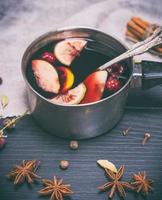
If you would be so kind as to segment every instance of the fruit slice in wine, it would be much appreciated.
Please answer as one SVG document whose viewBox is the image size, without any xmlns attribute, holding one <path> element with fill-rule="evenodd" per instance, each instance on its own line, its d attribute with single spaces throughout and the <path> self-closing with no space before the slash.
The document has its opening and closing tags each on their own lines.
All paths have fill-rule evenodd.
<svg viewBox="0 0 162 200">
<path fill-rule="evenodd" d="M 93 73 L 88 76 L 83 82 L 85 85 L 87 89 L 86 93 L 84 97 L 81 102 L 83 104 L 87 103 L 91 103 L 99 100 L 102 98 L 106 82 L 108 74 L 107 71 L 97 71 Z"/>
<path fill-rule="evenodd" d="M 59 66 L 58 68 L 57 66 L 57 71 L 59 75 L 59 78 L 61 86 L 59 93 L 64 93 L 68 91 L 73 86 L 74 80 L 74 76 L 71 70 L 70 69 L 70 68 L 63 66 Z"/>
<path fill-rule="evenodd" d="M 80 52 L 86 44 L 88 42 L 83 39 L 74 38 L 76 39 L 74 39 L 67 39 L 59 42 L 55 45 L 54 49 L 54 53 L 57 59 L 63 64 L 67 66 L 70 66 L 73 60 L 78 56 Z"/>
<path fill-rule="evenodd" d="M 49 63 L 43 60 L 32 60 L 32 69 L 34 76 L 36 80 L 37 85 L 44 91 L 53 93 L 57 94 L 59 92 L 60 88 L 60 86 L 58 74 L 54 67 Z"/>
<path fill-rule="evenodd" d="M 50 100 L 52 103 L 57 104 L 70 105 L 79 104 L 84 97 L 84 96 L 86 92 L 86 88 L 84 84 L 82 83 L 80 84 L 76 87 L 72 89 L 67 91 L 66 93 L 62 94 L 58 94 L 57 96 Z"/>
</svg>

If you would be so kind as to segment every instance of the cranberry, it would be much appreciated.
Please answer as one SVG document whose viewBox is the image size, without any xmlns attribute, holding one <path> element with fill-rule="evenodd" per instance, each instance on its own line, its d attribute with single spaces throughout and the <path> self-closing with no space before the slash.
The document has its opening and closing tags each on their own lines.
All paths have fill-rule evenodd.
<svg viewBox="0 0 162 200">
<path fill-rule="evenodd" d="M 107 72 L 110 73 L 112 73 L 113 69 L 112 71 L 112 66 L 111 66 L 107 68 Z"/>
<path fill-rule="evenodd" d="M 41 57 L 42 59 L 51 63 L 53 63 L 56 59 L 55 55 L 53 53 L 49 52 L 44 52 Z"/>
<path fill-rule="evenodd" d="M 122 74 L 124 71 L 124 69 L 122 65 L 118 63 L 117 63 L 113 65 L 112 66 L 112 71 L 115 73 Z"/>
<path fill-rule="evenodd" d="M 119 74 L 118 72 L 114 72 L 112 73 L 111 74 L 111 78 L 116 78 L 120 75 Z"/>
<path fill-rule="evenodd" d="M 0 138 L 0 149 L 4 148 L 4 147 L 6 143 L 6 142 L 5 138 L 1 137 Z"/>
<path fill-rule="evenodd" d="M 121 87 L 121 83 L 117 78 L 109 77 L 106 83 L 106 89 L 112 92 L 114 92 L 118 91 Z"/>
</svg>

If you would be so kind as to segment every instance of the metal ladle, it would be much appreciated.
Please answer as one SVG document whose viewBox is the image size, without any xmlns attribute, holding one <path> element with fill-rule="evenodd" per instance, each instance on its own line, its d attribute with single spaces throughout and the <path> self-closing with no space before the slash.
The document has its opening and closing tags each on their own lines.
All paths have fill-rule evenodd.
<svg viewBox="0 0 162 200">
<path fill-rule="evenodd" d="M 139 55 L 144 53 L 153 47 L 158 46 L 156 45 L 162 44 L 162 27 L 158 27 L 151 36 L 144 40 L 144 41 L 136 43 L 132 48 L 122 54 L 107 62 L 98 68 L 98 70 L 107 70 L 109 67 L 118 62 L 134 56 Z"/>
</svg>

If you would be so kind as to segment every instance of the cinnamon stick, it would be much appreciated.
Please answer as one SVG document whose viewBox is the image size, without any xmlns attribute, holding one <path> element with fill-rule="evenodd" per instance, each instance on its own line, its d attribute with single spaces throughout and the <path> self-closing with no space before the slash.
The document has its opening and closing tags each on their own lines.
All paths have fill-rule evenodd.
<svg viewBox="0 0 162 200">
<path fill-rule="evenodd" d="M 157 26 L 152 26 L 152 24 L 144 20 L 139 17 L 132 17 L 130 21 L 127 24 L 127 29 L 125 34 L 127 39 L 131 40 L 131 41 L 136 43 L 136 42 L 144 40 L 144 38 L 150 35 L 151 35 L 153 30 L 156 29 Z M 152 49 L 160 55 L 162 55 L 162 45 L 158 46 Z"/>
<path fill-rule="evenodd" d="M 158 52 L 162 54 L 162 47 L 155 47 L 154 49 Z"/>
<path fill-rule="evenodd" d="M 131 40 L 133 42 L 138 42 L 138 40 L 139 42 L 138 37 L 135 36 L 131 31 L 127 30 L 125 34 L 127 39 Z"/>
<path fill-rule="evenodd" d="M 141 27 L 141 28 L 145 30 L 147 28 L 151 25 L 151 24 L 145 21 L 138 17 L 133 17 L 131 20 L 136 24 Z"/>
<path fill-rule="evenodd" d="M 142 39 L 142 37 L 145 33 L 145 32 L 142 28 L 137 25 L 132 21 L 130 21 L 127 23 L 127 27 L 129 31 L 130 31 L 134 34 L 140 39 Z"/>
</svg>

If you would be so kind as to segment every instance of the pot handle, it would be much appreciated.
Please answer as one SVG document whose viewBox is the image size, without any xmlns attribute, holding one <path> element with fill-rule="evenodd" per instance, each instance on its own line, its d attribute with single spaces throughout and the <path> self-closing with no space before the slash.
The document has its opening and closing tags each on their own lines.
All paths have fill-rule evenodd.
<svg viewBox="0 0 162 200">
<path fill-rule="evenodd" d="M 135 62 L 134 67 L 133 78 L 131 82 L 131 87 L 135 88 L 140 87 L 145 90 L 146 89 L 148 89 L 158 85 L 162 84 L 162 62 L 148 61 L 144 61 L 146 60 L 139 62 Z"/>
</svg>

